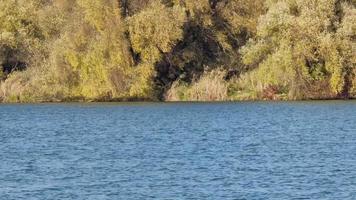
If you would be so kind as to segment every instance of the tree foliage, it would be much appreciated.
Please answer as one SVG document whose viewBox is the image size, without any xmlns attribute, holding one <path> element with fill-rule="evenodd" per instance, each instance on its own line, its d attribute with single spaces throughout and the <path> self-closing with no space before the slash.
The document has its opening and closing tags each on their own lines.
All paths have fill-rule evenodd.
<svg viewBox="0 0 356 200">
<path fill-rule="evenodd" d="M 334 0 L 320 0 L 306 1 L 289 0 L 287 1 L 271 1 L 269 4 L 268 12 L 261 18 L 257 27 L 257 36 L 255 40 L 251 40 L 242 50 L 244 63 L 254 69 L 250 74 L 257 77 L 255 84 L 259 85 L 259 90 L 262 91 L 269 87 L 276 87 L 285 92 L 282 88 L 286 88 L 290 98 L 314 98 L 315 93 L 321 90 L 328 90 L 330 96 L 344 95 L 349 96 L 350 87 L 354 77 L 352 70 L 355 66 L 354 51 L 354 42 L 352 38 L 355 37 L 355 33 L 349 20 L 356 18 L 348 16 L 355 11 L 354 6 L 348 3 Z M 344 26 L 348 27 L 346 32 Z"/>
<path fill-rule="evenodd" d="M 83 0 L 1 0 L 0 8 L 0 99 L 4 101 L 42 101 L 140 99 L 163 99 L 177 89 L 183 94 L 201 94 L 198 99 L 195 95 L 187 95 L 200 100 L 209 99 L 213 93 L 226 99 L 270 98 L 276 99 L 356 97 L 355 41 L 356 23 L 355 1 L 351 0 L 108 0 L 97 1 Z M 210 82 L 223 87 L 212 87 L 212 92 L 203 89 Z"/>
</svg>

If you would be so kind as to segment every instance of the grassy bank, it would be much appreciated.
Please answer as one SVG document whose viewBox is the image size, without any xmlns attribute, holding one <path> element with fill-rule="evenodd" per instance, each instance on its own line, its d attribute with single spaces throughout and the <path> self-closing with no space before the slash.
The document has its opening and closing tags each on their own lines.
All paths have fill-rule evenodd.
<svg viewBox="0 0 356 200">
<path fill-rule="evenodd" d="M 226 72 L 220 69 L 218 69 L 203 74 L 200 78 L 195 80 L 190 84 L 179 81 L 174 82 L 171 87 L 166 93 L 163 99 L 152 98 L 126 97 L 115 98 L 108 96 L 104 96 L 100 98 L 87 98 L 84 96 L 66 96 L 62 93 L 54 96 L 50 94 L 47 98 L 44 93 L 39 97 L 40 91 L 31 90 L 32 94 L 28 93 L 28 91 L 20 86 L 13 84 L 8 85 L 8 88 L 4 85 L 0 84 L 0 98 L 2 102 L 9 103 L 34 103 L 57 102 L 156 102 L 161 101 L 172 102 L 187 101 L 198 102 L 231 101 L 272 100 L 276 101 L 301 100 L 340 100 L 353 99 L 356 97 L 355 93 L 347 97 L 338 95 L 330 95 L 330 89 L 318 87 L 320 91 L 313 91 L 297 99 L 292 92 L 285 88 L 276 86 L 274 87 L 268 86 L 264 88 L 262 87 L 251 87 L 250 79 L 243 77 L 238 79 L 234 78 L 229 80 L 226 79 Z M 13 96 L 7 96 L 3 94 L 10 89 L 12 92 Z M 17 91 L 16 94 L 12 91 Z"/>
</svg>

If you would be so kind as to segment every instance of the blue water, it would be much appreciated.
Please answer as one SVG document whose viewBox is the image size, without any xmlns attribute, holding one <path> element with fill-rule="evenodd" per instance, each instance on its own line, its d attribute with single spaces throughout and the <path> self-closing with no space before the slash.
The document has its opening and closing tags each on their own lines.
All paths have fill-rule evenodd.
<svg viewBox="0 0 356 200">
<path fill-rule="evenodd" d="M 89 200 L 116 199 L 131 200 L 160 199 L 164 200 L 175 199 L 257 200 L 274 199 L 286 200 L 291 199 L 305 199 L 356 200 L 356 102 L 331 101 L 327 102 L 278 102 L 212 103 L 208 104 L 188 103 L 167 104 L 151 103 L 119 104 L 62 104 L 28 105 L 0 105 L 0 200 L 24 199 L 29 200 L 46 199 L 51 200 L 62 199 Z"/>
</svg>

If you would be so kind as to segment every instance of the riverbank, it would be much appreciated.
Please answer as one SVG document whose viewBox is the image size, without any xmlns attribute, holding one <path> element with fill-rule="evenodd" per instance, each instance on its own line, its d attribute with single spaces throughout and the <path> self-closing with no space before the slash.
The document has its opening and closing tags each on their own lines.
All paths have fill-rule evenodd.
<svg viewBox="0 0 356 200">
<path fill-rule="evenodd" d="M 24 103 L 33 103 L 37 104 L 37 103 L 41 104 L 46 103 L 138 103 L 142 102 L 153 103 L 175 103 L 179 102 L 184 103 L 191 103 L 198 102 L 203 103 L 236 102 L 259 102 L 257 101 L 266 102 L 297 102 L 316 101 L 314 102 L 321 101 L 355 101 L 356 97 L 343 98 L 320 98 L 298 99 L 239 99 L 217 100 L 214 101 L 210 100 L 182 100 L 172 101 L 152 99 L 136 98 L 124 98 L 102 99 L 96 99 L 74 98 L 60 100 L 58 99 L 48 100 L 41 100 L 23 101 L 19 100 L 5 101 L 0 101 L 0 104 L 6 104 L 11 103 L 9 104 Z"/>
<path fill-rule="evenodd" d="M 23 1 L 3 0 L 0 6 L 0 98 L 4 102 L 12 102 L 129 101 L 147 100 L 152 101 L 218 101 L 273 100 L 334 99 L 356 97 L 356 74 L 354 46 L 354 24 L 356 8 L 350 1 L 323 0 L 277 1 L 256 0 L 252 1 L 230 0 L 219 1 L 197 0 L 166 1 L 156 0 L 133 0 L 121 2 L 116 0 L 98 1 L 94 4 L 87 0 L 39 1 Z"/>
</svg>

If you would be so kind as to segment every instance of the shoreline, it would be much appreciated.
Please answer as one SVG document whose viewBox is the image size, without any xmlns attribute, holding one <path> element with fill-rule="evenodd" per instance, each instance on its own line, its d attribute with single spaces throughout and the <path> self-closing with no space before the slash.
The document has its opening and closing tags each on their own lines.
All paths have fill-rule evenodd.
<svg viewBox="0 0 356 200">
<path fill-rule="evenodd" d="M 322 102 L 320 101 L 329 102 L 336 101 L 349 102 L 356 101 L 356 98 L 352 97 L 354 98 L 330 98 L 312 99 L 290 100 L 269 100 L 265 99 L 245 100 L 237 100 L 215 101 L 193 101 L 195 100 L 189 101 L 162 101 L 146 100 L 140 99 L 142 100 L 114 100 L 104 101 L 100 100 L 96 101 L 86 101 L 82 100 L 74 101 L 43 101 L 21 102 L 0 102 L 0 105 L 13 104 L 67 104 L 85 104 L 116 103 L 166 103 L 168 104 L 173 103 L 171 104 L 178 103 L 208 103 L 206 104 L 213 103 L 235 103 L 256 102 L 268 102 L 272 103 L 285 102 Z"/>
</svg>

